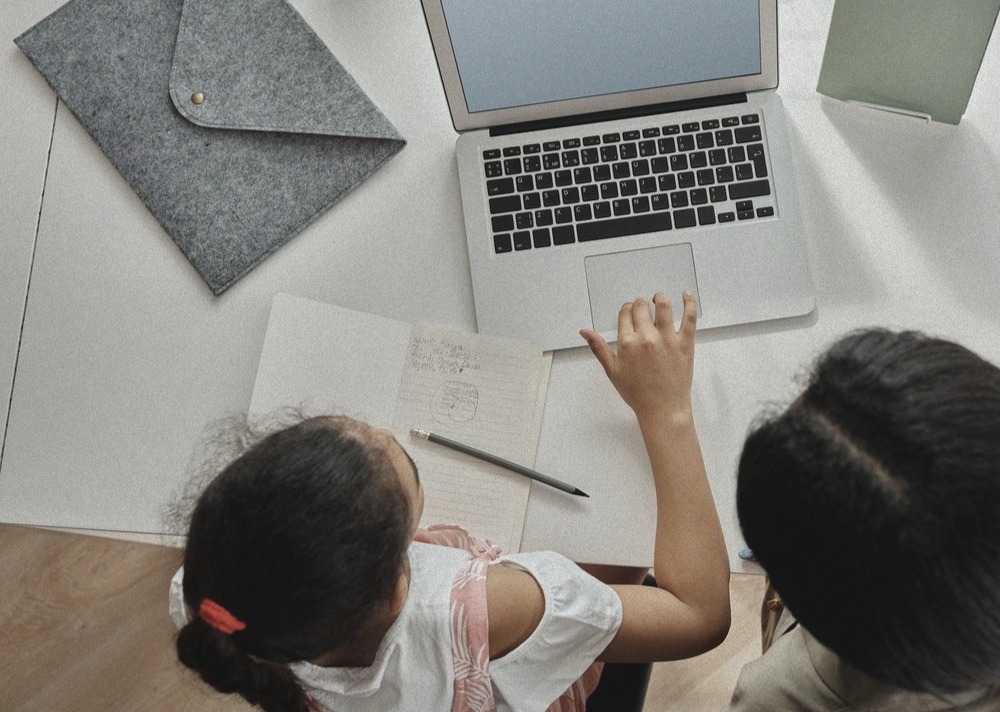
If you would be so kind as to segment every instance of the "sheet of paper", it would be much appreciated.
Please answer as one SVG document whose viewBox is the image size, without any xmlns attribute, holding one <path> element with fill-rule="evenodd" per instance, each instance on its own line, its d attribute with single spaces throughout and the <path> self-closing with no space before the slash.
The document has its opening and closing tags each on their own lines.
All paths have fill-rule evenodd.
<svg viewBox="0 0 1000 712">
<path fill-rule="evenodd" d="M 529 344 L 425 325 L 414 325 L 411 331 L 396 403 L 393 429 L 416 462 L 426 494 L 426 505 L 421 524 L 447 523 L 461 525 L 477 535 L 491 539 L 507 552 L 516 552 L 520 546 L 531 481 L 522 476 L 436 444 L 414 438 L 410 434 L 411 428 L 418 428 L 444 436 L 526 466 L 533 467 L 552 356 Z"/>
</svg>

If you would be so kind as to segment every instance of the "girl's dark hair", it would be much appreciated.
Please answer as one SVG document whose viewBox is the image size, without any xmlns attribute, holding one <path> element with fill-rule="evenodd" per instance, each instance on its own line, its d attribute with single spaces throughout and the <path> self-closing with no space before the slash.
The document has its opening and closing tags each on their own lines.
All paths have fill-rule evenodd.
<svg viewBox="0 0 1000 712">
<path fill-rule="evenodd" d="M 307 698 L 286 664 L 316 658 L 348 642 L 377 607 L 390 601 L 404 569 L 412 516 L 397 474 L 384 452 L 356 437 L 362 425 L 346 418 L 312 418 L 269 435 L 227 466 L 205 489 L 192 514 L 184 560 L 183 598 L 193 613 L 205 598 L 215 601 L 247 626 L 227 636 L 195 616 L 179 633 L 176 646 L 180 660 L 220 692 L 235 692 L 268 711 L 307 710 Z"/>
<path fill-rule="evenodd" d="M 952 692 L 1000 682 L 1000 369 L 959 345 L 917 333 L 867 330 L 844 337 L 819 358 L 804 394 L 783 413 L 757 426 L 747 438 L 739 464 L 737 507 L 743 535 L 789 608 L 816 638 L 852 664 L 878 678 L 909 689 Z"/>
</svg>

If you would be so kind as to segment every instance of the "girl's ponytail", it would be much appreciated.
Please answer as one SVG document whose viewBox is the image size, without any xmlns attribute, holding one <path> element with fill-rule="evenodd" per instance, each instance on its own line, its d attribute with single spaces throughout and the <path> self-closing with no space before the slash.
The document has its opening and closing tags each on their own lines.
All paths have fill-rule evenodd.
<svg viewBox="0 0 1000 712">
<path fill-rule="evenodd" d="M 237 693 L 252 704 L 256 704 L 268 712 L 308 712 L 310 708 L 308 699 L 291 670 L 285 665 L 258 660 L 241 650 L 229 635 L 211 626 L 201 618 L 195 617 L 180 630 L 176 643 L 179 660 L 185 665 L 198 673 L 204 681 L 221 693 Z"/>
</svg>

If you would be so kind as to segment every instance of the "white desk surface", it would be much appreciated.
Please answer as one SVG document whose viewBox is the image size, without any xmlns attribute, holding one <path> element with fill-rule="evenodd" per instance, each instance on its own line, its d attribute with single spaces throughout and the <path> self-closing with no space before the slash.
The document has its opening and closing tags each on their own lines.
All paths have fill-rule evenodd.
<svg viewBox="0 0 1000 712">
<path fill-rule="evenodd" d="M 409 321 L 429 321 L 471 330 L 475 324 L 453 149 L 455 139 L 418 0 L 291 1 L 407 139 L 408 147 L 351 194 L 220 297 L 214 296 L 74 118 L 10 40 L 61 5 L 60 0 L 12 0 L 3 16 L 0 196 L 0 412 L 5 422 L 0 477 L 0 522 L 136 532 L 161 532 L 163 511 L 187 478 L 189 460 L 208 423 L 248 408 L 271 298 L 281 291 Z M 694 393 L 698 427 L 731 552 L 742 546 L 734 507 L 735 465 L 747 426 L 762 408 L 794 397 L 796 374 L 835 337 L 853 328 L 872 325 L 919 329 L 959 341 L 1000 364 L 1000 234 L 1000 49 L 994 36 L 966 114 L 959 127 L 928 123 L 827 100 L 815 92 L 833 0 L 783 0 L 780 4 L 781 85 L 779 90 L 788 111 L 818 307 L 812 316 L 788 323 L 737 327 L 700 335 Z M 557 353 L 536 465 L 541 471 L 561 471 L 566 459 L 608 474 L 609 492 L 631 477 L 637 487 L 650 487 L 637 430 L 590 355 L 582 348 Z M 651 510 L 626 517 L 581 517 L 565 510 L 567 500 L 535 488 L 526 525 L 525 548 L 553 547 L 575 553 L 582 536 L 593 561 L 623 559 L 610 543 L 616 533 L 651 524 Z"/>
</svg>

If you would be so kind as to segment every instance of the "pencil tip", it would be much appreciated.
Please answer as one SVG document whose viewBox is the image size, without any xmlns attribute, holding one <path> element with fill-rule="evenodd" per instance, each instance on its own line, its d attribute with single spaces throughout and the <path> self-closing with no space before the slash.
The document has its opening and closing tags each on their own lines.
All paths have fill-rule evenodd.
<svg viewBox="0 0 1000 712">
<path fill-rule="evenodd" d="M 426 431 L 418 428 L 411 428 L 410 432 L 411 436 L 427 440 L 430 434 Z"/>
<path fill-rule="evenodd" d="M 576 487 L 573 493 L 575 495 L 589 498 L 589 495 L 581 490 L 577 488 Z"/>
</svg>

